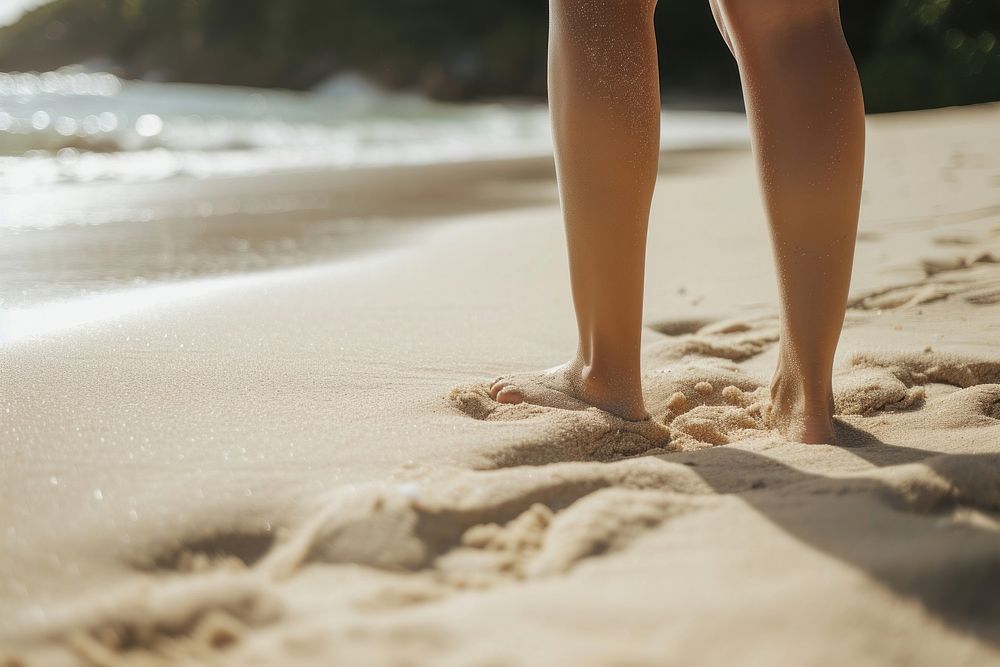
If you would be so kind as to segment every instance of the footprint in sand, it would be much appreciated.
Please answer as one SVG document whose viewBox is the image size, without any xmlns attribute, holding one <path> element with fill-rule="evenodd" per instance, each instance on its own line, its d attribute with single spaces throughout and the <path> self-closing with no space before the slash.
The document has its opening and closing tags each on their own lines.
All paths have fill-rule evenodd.
<svg viewBox="0 0 1000 667">
<path fill-rule="evenodd" d="M 487 384 L 458 386 L 449 393 L 448 399 L 454 407 L 472 418 L 488 422 L 501 422 L 521 436 L 514 442 L 509 442 L 491 453 L 498 467 L 517 465 L 537 465 L 565 461 L 608 461 L 658 450 L 670 450 L 670 431 L 660 422 L 653 418 L 642 421 L 628 421 L 593 407 L 561 408 L 534 405 L 529 403 L 512 404 L 500 403 L 490 397 Z"/>
<path fill-rule="evenodd" d="M 779 341 L 777 321 L 773 316 L 748 322 L 739 320 L 712 321 L 708 320 L 661 321 L 652 324 L 647 328 L 670 337 L 648 345 L 643 352 L 644 359 L 651 363 L 663 364 L 689 357 L 702 357 L 743 361 L 763 353 Z"/>
<path fill-rule="evenodd" d="M 857 310 L 880 310 L 905 309 L 958 297 L 972 305 L 988 305 L 1000 302 L 1000 258 L 992 241 L 986 237 L 962 236 L 950 236 L 935 239 L 939 245 L 979 247 L 964 254 L 924 259 L 920 264 L 926 277 L 914 282 L 871 291 L 851 299 L 847 307 Z"/>
<path fill-rule="evenodd" d="M 719 504 L 715 498 L 674 493 L 660 490 L 608 487 L 584 496 L 562 511 L 554 512 L 545 505 L 536 504 L 507 524 L 483 524 L 472 527 L 463 535 L 460 546 L 437 560 L 434 565 L 446 582 L 461 588 L 488 588 L 505 579 L 518 580 L 562 575 L 584 560 L 607 555 L 623 549 L 647 532 L 674 517 Z"/>
<path fill-rule="evenodd" d="M 390 587 L 362 605 L 385 608 L 392 599 L 403 605 L 464 589 L 483 589 L 524 579 L 563 574 L 584 559 L 604 556 L 624 548 L 649 530 L 674 517 L 716 505 L 720 500 L 711 487 L 687 466 L 650 456 L 611 463 L 562 463 L 539 467 L 463 473 L 446 484 L 435 484 L 407 503 L 373 502 L 371 498 L 356 501 L 358 507 L 367 507 L 368 533 L 374 524 L 405 527 L 378 547 L 384 552 L 411 553 L 413 542 L 420 542 L 424 556 L 420 562 L 396 563 L 412 573 L 431 577 Z M 370 564 L 348 545 L 351 537 L 344 527 L 355 525 L 360 517 L 348 518 L 342 510 L 328 513 L 326 523 L 310 533 L 307 562 L 346 562 Z"/>
<path fill-rule="evenodd" d="M 665 336 L 644 348 L 644 395 L 652 418 L 643 422 L 625 421 L 587 405 L 558 407 L 540 406 L 527 403 L 512 405 L 493 401 L 485 385 L 466 385 L 452 390 L 447 399 L 462 413 L 479 420 L 505 423 L 508 434 L 515 423 L 522 438 L 515 443 L 502 445 L 493 454 L 499 465 L 532 465 L 571 460 L 609 460 L 661 450 L 691 449 L 722 444 L 766 433 L 760 407 L 766 396 L 761 384 L 745 375 L 736 363 L 763 353 L 778 341 L 776 319 L 764 318 L 752 321 L 720 321 L 697 319 L 659 322 L 649 327 Z"/>
<path fill-rule="evenodd" d="M 765 317 L 751 320 L 689 320 L 684 328 L 670 321 L 655 323 L 649 327 L 670 337 L 651 343 L 642 353 L 648 370 L 644 375 L 648 405 L 655 416 L 669 426 L 675 445 L 682 450 L 725 444 L 769 433 L 761 409 L 769 395 L 762 383 L 745 374 L 738 364 L 766 352 L 779 341 L 777 318 Z"/>
<path fill-rule="evenodd" d="M 914 415 L 919 423 L 936 428 L 993 425 L 1000 411 L 1000 360 L 939 352 L 928 349 L 922 352 L 897 353 L 875 352 L 854 354 L 848 361 L 845 368 L 839 370 L 834 379 L 836 413 L 843 415 L 870 415 L 877 412 L 911 410 L 927 407 Z M 927 399 L 927 386 L 932 384 L 948 385 L 962 389 L 933 399 Z"/>
<path fill-rule="evenodd" d="M 689 334 L 694 334 L 705 327 L 714 324 L 717 320 L 705 318 L 689 318 L 687 319 L 673 319 L 663 320 L 647 324 L 646 328 L 661 334 L 674 337 Z"/>
<path fill-rule="evenodd" d="M 171 547 L 152 559 L 151 567 L 141 563 L 135 564 L 138 569 L 156 571 L 162 573 L 171 571 L 180 572 L 188 572 L 201 571 L 221 566 L 250 567 L 262 558 L 273 546 L 277 538 L 275 531 L 241 531 L 231 530 L 211 534 L 204 537 L 193 538 L 179 545 Z"/>
<path fill-rule="evenodd" d="M 62 639 L 81 660 L 91 665 L 162 664 L 145 658 L 166 655 L 209 662 L 218 652 L 236 642 L 251 629 L 278 621 L 283 613 L 283 604 L 264 577 L 251 570 L 212 569 L 204 572 L 133 581 L 112 590 L 103 589 L 79 601 L 72 607 L 46 619 L 43 627 L 25 628 L 26 635 Z"/>
</svg>

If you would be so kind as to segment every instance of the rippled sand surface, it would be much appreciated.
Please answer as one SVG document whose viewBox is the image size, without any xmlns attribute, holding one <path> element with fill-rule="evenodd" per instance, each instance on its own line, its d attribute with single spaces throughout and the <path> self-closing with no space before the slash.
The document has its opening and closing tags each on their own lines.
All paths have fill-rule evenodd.
<svg viewBox="0 0 1000 667">
<path fill-rule="evenodd" d="M 770 254 L 749 154 L 743 149 L 667 154 L 652 211 L 644 367 L 648 406 L 662 428 L 642 432 L 599 412 L 495 404 L 484 391 L 494 376 L 559 363 L 575 343 L 559 217 L 545 173 L 502 173 L 459 189 L 507 202 L 507 209 L 472 214 L 473 206 L 435 212 L 447 189 L 410 195 L 426 219 L 383 250 L 262 270 L 215 270 L 123 289 L 96 289 L 88 308 L 72 298 L 18 301 L 17 332 L 3 343 L 0 403 L 0 647 L 26 665 L 280 664 L 285 665 L 840 665 L 987 665 L 1000 660 L 1000 244 L 1000 108 L 991 106 L 872 118 L 856 275 L 834 383 L 842 447 L 786 443 L 759 420 L 759 400 L 776 358 L 777 322 Z M 259 181 L 200 181 L 199 201 L 246 198 Z M 324 179 L 308 172 L 271 185 L 291 197 L 324 197 Z M 186 193 L 182 186 L 141 192 L 155 205 L 183 207 Z M 300 213 L 274 211 L 296 231 Z M 171 234 L 200 227 L 171 218 Z M 246 227 L 254 219 L 235 211 L 230 224 Z M 96 193 L 93 211 L 112 204 Z M 10 263 L 38 254 L 6 254 Z"/>
</svg>

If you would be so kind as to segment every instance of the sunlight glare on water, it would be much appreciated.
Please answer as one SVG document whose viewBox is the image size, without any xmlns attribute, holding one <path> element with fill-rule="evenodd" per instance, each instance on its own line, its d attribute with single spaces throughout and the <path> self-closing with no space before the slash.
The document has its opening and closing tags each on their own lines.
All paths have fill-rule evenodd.
<svg viewBox="0 0 1000 667">
<path fill-rule="evenodd" d="M 551 136 L 547 107 L 537 103 L 486 103 L 458 105 L 434 102 L 415 94 L 382 91 L 354 75 L 342 75 L 308 93 L 220 86 L 124 81 L 113 75 L 68 69 L 40 74 L 0 72 L 0 191 L 64 182 L 120 181 L 155 181 L 178 176 L 210 177 L 268 173 L 292 169 L 377 167 L 551 155 Z M 701 114 L 697 117 L 674 114 L 664 124 L 663 145 L 745 140 L 744 120 L 740 114 Z"/>
<path fill-rule="evenodd" d="M 138 181 L 158 180 L 175 175 L 231 175 L 313 167 L 383 166 L 541 154 L 550 149 L 546 108 L 537 104 L 506 105 L 498 104 L 452 105 L 434 102 L 413 94 L 388 93 L 349 75 L 322 87 L 319 92 L 303 93 L 219 86 L 124 81 L 112 75 L 67 69 L 45 73 L 0 73 L 0 189 L 41 185 L 54 182 L 103 180 Z M 89 161 L 86 171 L 54 162 L 59 150 L 70 148 L 102 159 Z"/>
</svg>

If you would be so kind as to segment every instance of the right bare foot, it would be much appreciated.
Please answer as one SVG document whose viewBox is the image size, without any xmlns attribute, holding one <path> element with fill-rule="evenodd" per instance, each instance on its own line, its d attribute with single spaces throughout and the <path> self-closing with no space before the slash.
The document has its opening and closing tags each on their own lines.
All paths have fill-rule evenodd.
<svg viewBox="0 0 1000 667">
<path fill-rule="evenodd" d="M 770 402 L 765 411 L 767 421 L 781 432 L 783 436 L 792 441 L 810 444 L 836 444 L 833 426 L 833 404 L 832 389 L 817 395 L 811 395 L 806 392 L 794 374 L 786 373 L 780 360 L 770 385 Z"/>
<path fill-rule="evenodd" d="M 639 379 L 623 382 L 614 378 L 601 379 L 581 361 L 574 361 L 540 372 L 520 374 L 501 378 L 492 384 L 489 391 L 491 397 L 501 403 L 518 404 L 523 402 L 543 406 L 570 409 L 582 409 L 593 406 L 626 420 L 639 421 L 647 419 L 649 415 L 644 406 Z"/>
</svg>

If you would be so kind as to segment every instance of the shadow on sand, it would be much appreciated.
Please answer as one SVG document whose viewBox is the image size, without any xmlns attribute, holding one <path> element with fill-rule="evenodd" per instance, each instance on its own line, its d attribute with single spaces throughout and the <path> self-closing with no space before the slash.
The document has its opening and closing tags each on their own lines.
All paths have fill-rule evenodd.
<svg viewBox="0 0 1000 667">
<path fill-rule="evenodd" d="M 899 489 L 875 477 L 830 477 L 804 472 L 758 453 L 726 446 L 660 456 L 663 460 L 688 465 L 719 493 L 736 495 L 777 526 L 809 546 L 854 567 L 894 593 L 919 602 L 926 611 L 956 629 L 1000 646 L 1000 532 L 947 518 L 958 506 L 971 506 L 986 513 L 1000 510 L 1000 454 L 953 455 L 888 444 L 871 435 L 839 420 L 838 427 L 843 449 L 880 468 L 922 462 L 951 485 L 946 500 L 924 502 L 904 500 Z M 838 495 L 838 502 L 807 502 L 810 495 Z M 870 500 L 872 493 L 884 499 L 873 513 Z"/>
</svg>

